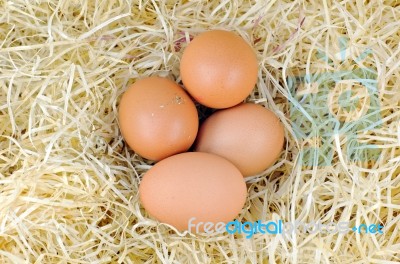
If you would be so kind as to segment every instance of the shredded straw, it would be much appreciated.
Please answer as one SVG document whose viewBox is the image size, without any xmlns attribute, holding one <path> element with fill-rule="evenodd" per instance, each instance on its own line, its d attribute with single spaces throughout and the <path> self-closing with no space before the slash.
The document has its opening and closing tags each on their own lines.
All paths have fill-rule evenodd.
<svg viewBox="0 0 400 264">
<path fill-rule="evenodd" d="M 353 263 L 400 263 L 400 237 L 400 6 L 398 1 L 339 1 L 321 0 L 299 1 L 286 0 L 254 1 L 177 1 L 85 0 L 81 1 L 1 0 L 0 5 L 0 263 Z M 278 161 L 263 173 L 248 179 L 248 198 L 238 221 L 332 222 L 349 221 L 351 226 L 363 224 L 380 224 L 385 227 L 384 234 L 300 232 L 284 235 L 256 234 L 249 240 L 242 234 L 186 234 L 153 220 L 140 205 L 138 195 L 139 180 L 153 164 L 136 155 L 124 143 L 118 128 L 117 111 L 119 99 L 129 84 L 138 78 L 153 75 L 166 76 L 180 83 L 179 62 L 183 51 L 189 41 L 199 33 L 211 29 L 232 30 L 242 37 L 256 49 L 260 67 L 257 85 L 247 101 L 260 104 L 276 112 L 285 127 L 285 146 Z"/>
</svg>

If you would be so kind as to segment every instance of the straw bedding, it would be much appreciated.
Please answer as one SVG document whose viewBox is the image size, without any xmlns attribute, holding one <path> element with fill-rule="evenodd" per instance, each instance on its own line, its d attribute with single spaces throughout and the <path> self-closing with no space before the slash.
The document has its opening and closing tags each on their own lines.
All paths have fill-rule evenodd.
<svg viewBox="0 0 400 264">
<path fill-rule="evenodd" d="M 298 1 L 189 1 L 73 0 L 69 1 L 3 0 L 0 4 L 0 263 L 400 263 L 400 167 L 400 69 L 400 3 L 396 1 L 338 1 L 320 0 Z M 248 101 L 261 104 L 276 112 L 285 127 L 285 148 L 276 164 L 261 174 L 248 179 L 248 198 L 238 221 L 311 221 L 331 222 L 348 221 L 352 225 L 377 223 L 386 226 L 383 234 L 332 234 L 299 232 L 283 236 L 256 234 L 249 240 L 243 235 L 218 234 L 200 235 L 181 234 L 172 228 L 151 219 L 140 205 L 137 192 L 141 177 L 153 164 L 134 154 L 125 144 L 118 129 L 117 111 L 119 98 L 129 84 L 138 78 L 153 75 L 166 76 L 180 83 L 179 61 L 185 47 L 192 37 L 208 29 L 224 29 L 237 32 L 256 49 L 260 65 L 258 82 Z M 356 72 L 367 68 L 361 78 L 372 80 L 371 90 L 360 84 L 346 82 L 351 76 L 341 76 L 342 83 L 336 87 L 329 78 L 333 72 Z M 340 104 L 345 86 L 354 86 L 359 103 L 352 109 Z M 335 124 L 341 126 L 341 133 L 333 133 Z M 319 78 L 320 93 L 313 78 Z"/>
</svg>

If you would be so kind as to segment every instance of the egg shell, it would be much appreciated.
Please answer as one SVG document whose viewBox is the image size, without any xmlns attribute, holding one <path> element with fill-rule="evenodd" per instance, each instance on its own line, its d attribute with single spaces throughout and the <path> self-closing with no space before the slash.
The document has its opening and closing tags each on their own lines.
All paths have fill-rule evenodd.
<svg viewBox="0 0 400 264">
<path fill-rule="evenodd" d="M 251 176 L 259 173 L 271 166 L 278 158 L 283 148 L 284 138 L 284 132 L 283 125 L 275 114 L 271 111 L 260 105 L 245 103 L 234 107 L 217 111 L 204 121 L 199 130 L 195 146 L 196 151 L 212 153 L 222 156 L 232 162 L 241 172 L 245 176 Z"/>
<path fill-rule="evenodd" d="M 138 154 L 145 158 L 157 161 L 167 157 L 187 150 L 194 142 L 198 129 L 198 117 L 197 110 L 193 102 L 186 92 L 178 85 L 174 82 L 166 78 L 158 77 L 148 77 L 137 81 L 129 87 L 122 97 L 119 106 L 119 120 L 120 130 L 127 144 Z"/>
<path fill-rule="evenodd" d="M 181 231 L 188 230 L 188 224 L 190 219 L 194 217 L 193 224 L 209 222 L 216 224 L 220 222 L 226 223 L 232 220 L 238 215 L 246 201 L 246 185 L 243 177 L 237 168 L 231 163 L 225 159 L 213 154 L 197 152 L 188 152 L 175 155 L 165 159 L 157 163 L 145 174 L 140 184 L 139 191 L 140 199 L 143 206 L 150 215 L 163 223 L 169 224 Z M 198 231 L 204 231 L 203 226 L 199 226 Z M 195 227 L 189 231 L 196 232 Z"/>
<path fill-rule="evenodd" d="M 244 39 L 232 32 L 220 30 L 212 30 L 201 34 L 195 37 L 183 52 L 180 67 L 182 81 L 186 89 L 192 96 L 195 100 L 204 105 L 213 108 L 227 108 L 241 103 L 251 92 L 257 82 L 258 64 L 255 53 L 252 48 Z"/>
</svg>

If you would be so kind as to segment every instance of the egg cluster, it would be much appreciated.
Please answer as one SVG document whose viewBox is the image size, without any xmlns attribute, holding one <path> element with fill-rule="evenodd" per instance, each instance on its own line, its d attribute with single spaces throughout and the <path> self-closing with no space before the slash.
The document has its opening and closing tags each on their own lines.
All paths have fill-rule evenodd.
<svg viewBox="0 0 400 264">
<path fill-rule="evenodd" d="M 138 154 L 147 159 L 158 161 L 144 176 L 139 188 L 139 192 L 141 203 L 151 216 L 180 230 L 187 230 L 189 219 L 193 225 L 208 222 L 229 222 L 239 214 L 246 200 L 247 190 L 244 177 L 255 175 L 262 172 L 275 162 L 283 148 L 284 136 L 283 126 L 275 114 L 261 105 L 243 102 L 251 92 L 257 82 L 258 64 L 253 48 L 239 36 L 231 32 L 219 30 L 214 30 L 200 34 L 185 48 L 180 65 L 181 75 L 185 90 L 176 83 L 168 79 L 160 77 L 149 77 L 141 79 L 132 84 L 122 96 L 119 107 L 119 122 L 121 132 L 127 144 Z M 199 126 L 198 114 L 193 100 L 207 107 L 219 109 Z M 194 152 L 186 152 L 193 144 Z M 204 227 L 200 227 L 195 231 L 204 231 Z"/>
</svg>

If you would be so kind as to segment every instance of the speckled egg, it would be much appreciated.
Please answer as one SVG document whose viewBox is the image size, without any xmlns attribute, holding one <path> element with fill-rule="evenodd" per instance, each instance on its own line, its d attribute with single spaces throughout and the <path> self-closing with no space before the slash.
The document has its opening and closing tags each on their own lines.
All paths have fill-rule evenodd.
<svg viewBox="0 0 400 264">
<path fill-rule="evenodd" d="M 167 157 L 187 150 L 195 140 L 198 129 L 198 117 L 197 110 L 193 102 L 186 92 L 177 84 L 173 81 L 166 78 L 158 77 L 148 77 L 137 81 L 128 88 L 121 98 L 119 106 L 119 122 L 120 130 L 127 144 L 138 154 L 145 158 L 157 161 Z"/>
</svg>

